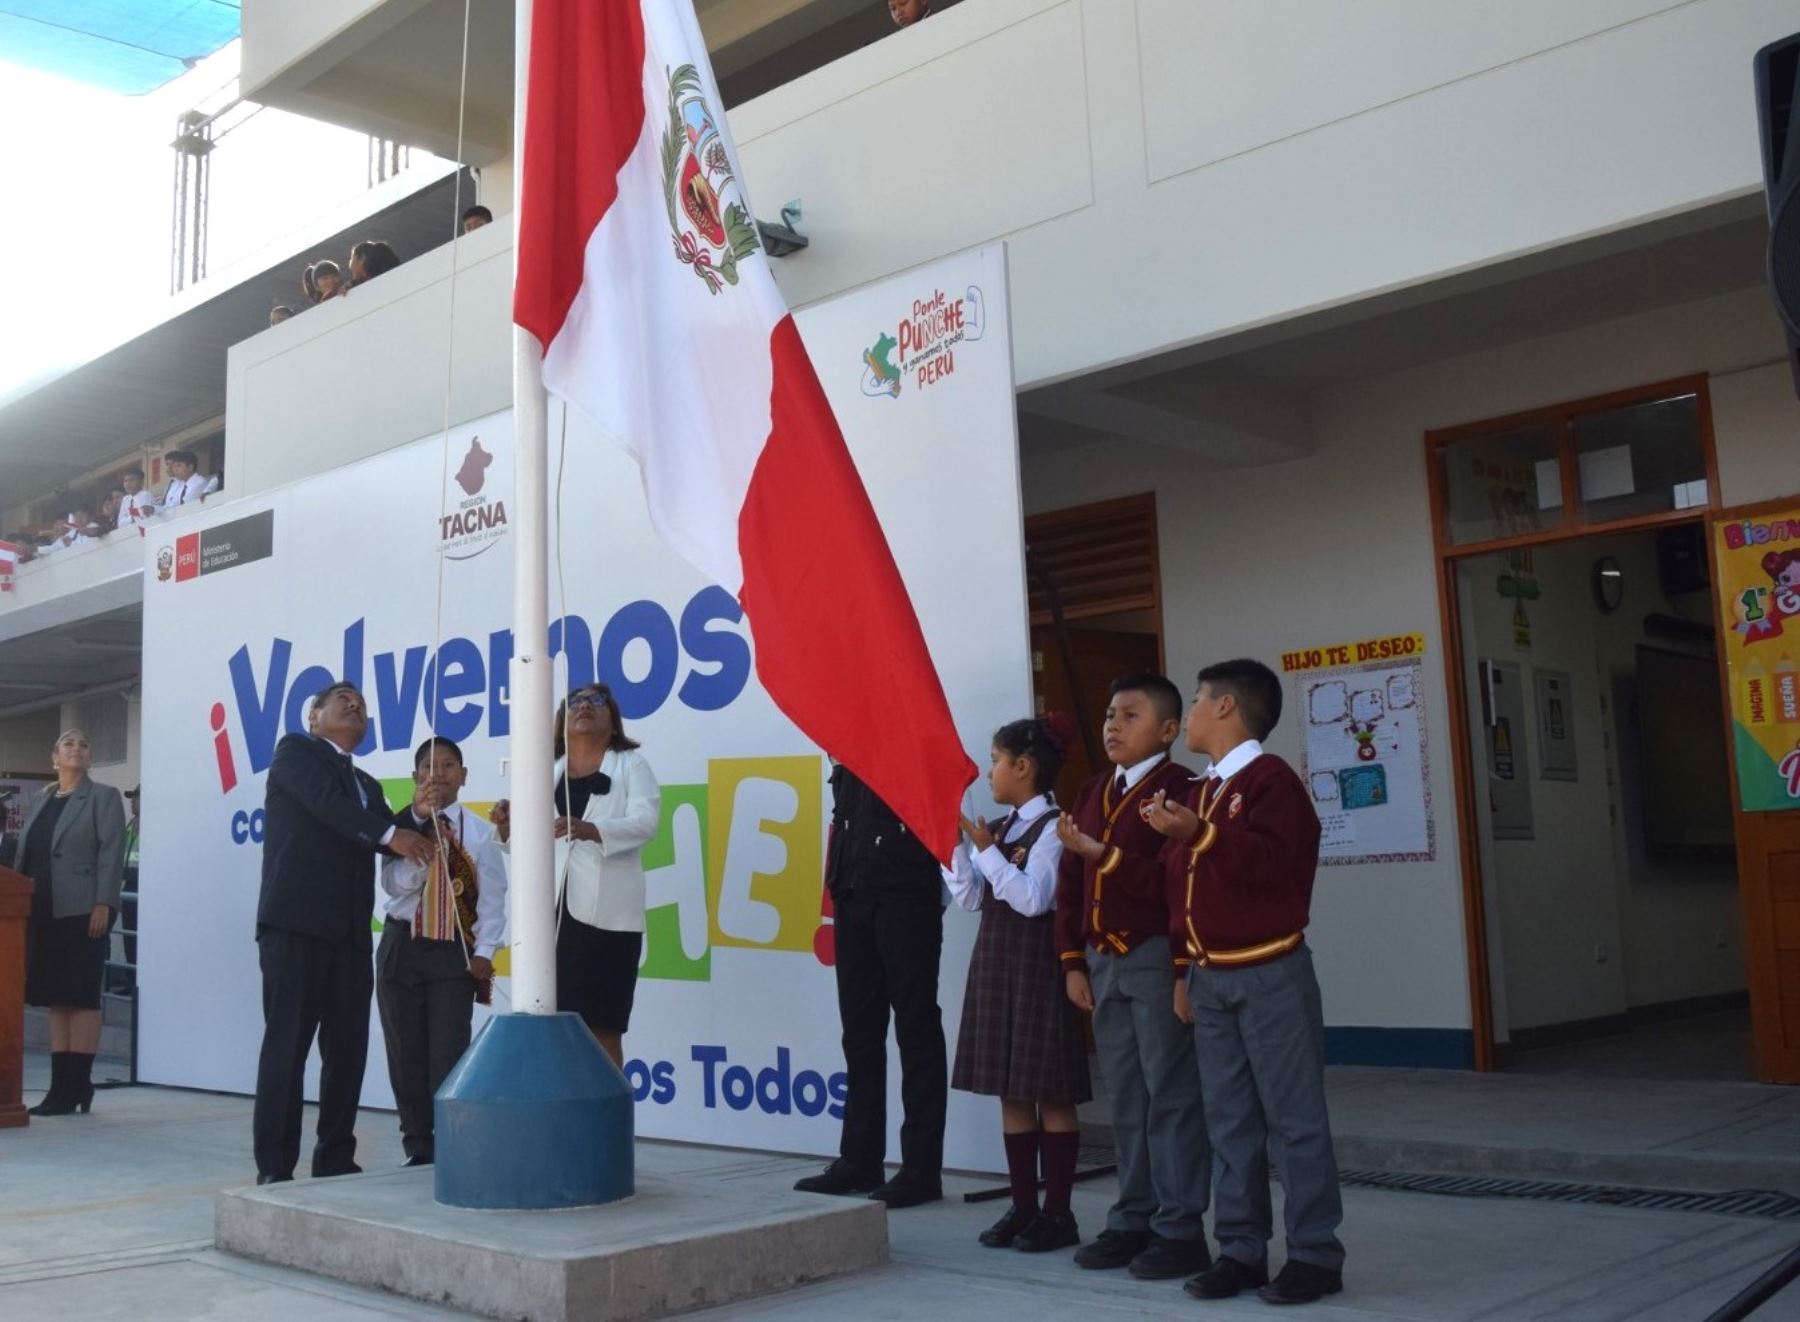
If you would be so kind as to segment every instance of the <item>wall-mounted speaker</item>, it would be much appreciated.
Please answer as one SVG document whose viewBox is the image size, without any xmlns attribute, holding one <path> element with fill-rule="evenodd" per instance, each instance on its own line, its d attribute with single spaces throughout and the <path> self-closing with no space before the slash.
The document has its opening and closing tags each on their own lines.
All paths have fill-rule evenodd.
<svg viewBox="0 0 1800 1322">
<path fill-rule="evenodd" d="M 1797 111 L 1797 88 L 1800 84 L 1800 33 L 1762 48 L 1755 56 L 1754 68 L 1764 176 L 1770 225 L 1768 270 L 1772 293 L 1787 336 L 1789 362 L 1794 374 L 1796 390 L 1800 394 L 1800 115 Z"/>
</svg>

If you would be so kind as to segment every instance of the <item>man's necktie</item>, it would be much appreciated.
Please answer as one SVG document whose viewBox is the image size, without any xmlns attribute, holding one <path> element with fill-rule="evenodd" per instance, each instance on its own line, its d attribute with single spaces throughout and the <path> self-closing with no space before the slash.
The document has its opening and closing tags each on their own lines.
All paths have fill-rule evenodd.
<svg viewBox="0 0 1800 1322">
<path fill-rule="evenodd" d="M 1127 792 L 1127 781 L 1125 773 L 1121 771 L 1116 776 L 1114 782 L 1114 794 L 1116 798 L 1122 798 Z"/>
</svg>

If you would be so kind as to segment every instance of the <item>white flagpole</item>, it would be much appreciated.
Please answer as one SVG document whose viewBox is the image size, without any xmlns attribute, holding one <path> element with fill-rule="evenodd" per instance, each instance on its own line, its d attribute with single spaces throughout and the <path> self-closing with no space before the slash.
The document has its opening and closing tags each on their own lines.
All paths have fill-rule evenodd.
<svg viewBox="0 0 1800 1322">
<path fill-rule="evenodd" d="M 542 380 L 542 351 L 534 336 L 513 325 L 513 395 L 515 432 L 514 555 L 514 644 L 510 688 L 510 783 L 511 817 L 510 941 L 513 1008 L 520 1013 L 549 1014 L 556 1011 L 553 808 L 552 777 L 553 662 L 548 651 L 548 474 L 547 399 Z M 524 137 L 532 9 L 531 0 L 515 0 L 515 92 L 513 150 L 515 283 L 524 205 Z"/>
</svg>

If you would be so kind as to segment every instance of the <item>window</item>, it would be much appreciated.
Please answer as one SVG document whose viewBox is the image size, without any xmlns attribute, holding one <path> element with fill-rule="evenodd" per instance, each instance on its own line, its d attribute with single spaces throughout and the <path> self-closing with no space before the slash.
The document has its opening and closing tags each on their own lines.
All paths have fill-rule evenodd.
<svg viewBox="0 0 1800 1322">
<path fill-rule="evenodd" d="M 1427 445 L 1440 547 L 1457 551 L 1691 518 L 1711 505 L 1717 490 L 1712 478 L 1708 404 L 1704 380 L 1691 379 L 1428 434 Z"/>
<path fill-rule="evenodd" d="M 1505 538 L 1556 527 L 1563 520 L 1558 443 L 1554 428 L 1540 424 L 1512 431 L 1462 441 L 1445 447 L 1442 460 L 1446 492 L 1447 531 L 1451 544 L 1459 545 Z"/>
</svg>

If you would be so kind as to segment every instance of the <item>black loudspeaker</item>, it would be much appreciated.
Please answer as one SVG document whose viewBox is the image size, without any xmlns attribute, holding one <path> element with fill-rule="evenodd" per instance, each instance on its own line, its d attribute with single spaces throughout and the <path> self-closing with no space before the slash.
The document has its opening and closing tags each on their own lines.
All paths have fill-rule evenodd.
<svg viewBox="0 0 1800 1322">
<path fill-rule="evenodd" d="M 1770 226 L 1768 269 L 1774 301 L 1786 330 L 1790 365 L 1794 374 L 1796 390 L 1800 394 L 1800 116 L 1796 107 L 1796 93 L 1800 80 L 1800 33 L 1762 48 L 1753 59 L 1763 163 Z"/>
</svg>

